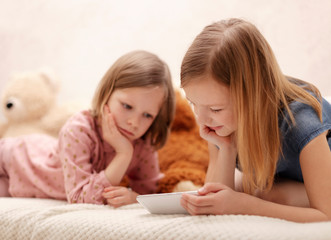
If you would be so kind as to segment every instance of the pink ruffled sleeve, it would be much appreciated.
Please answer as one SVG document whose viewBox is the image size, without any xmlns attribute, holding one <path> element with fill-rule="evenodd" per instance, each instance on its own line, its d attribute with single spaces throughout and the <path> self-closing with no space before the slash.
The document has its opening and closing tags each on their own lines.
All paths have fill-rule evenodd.
<svg viewBox="0 0 331 240">
<path fill-rule="evenodd" d="M 144 194 L 155 193 L 157 188 L 157 184 L 158 180 L 164 176 L 160 172 L 157 152 L 150 146 L 143 145 L 140 150 L 135 157 L 135 160 L 137 163 L 134 168 L 128 172 L 129 179 L 131 188 L 135 191 L 140 194 Z"/>
<path fill-rule="evenodd" d="M 82 116 L 80 117 L 74 118 L 65 125 L 62 129 L 59 136 L 59 155 L 62 165 L 64 176 L 65 189 L 68 202 L 73 203 L 87 203 L 104 204 L 104 199 L 102 193 L 104 188 L 110 186 L 110 184 L 105 175 L 104 171 L 97 173 L 94 169 L 92 163 L 92 158 L 99 158 L 98 142 L 96 134 L 92 129 L 89 121 Z"/>
</svg>

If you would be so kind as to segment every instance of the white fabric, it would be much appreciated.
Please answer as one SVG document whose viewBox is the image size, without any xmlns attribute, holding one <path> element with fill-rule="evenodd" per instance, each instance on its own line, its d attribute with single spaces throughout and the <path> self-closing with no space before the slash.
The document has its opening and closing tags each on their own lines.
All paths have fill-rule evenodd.
<svg viewBox="0 0 331 240">
<path fill-rule="evenodd" d="M 79 240 L 90 239 L 136 239 L 192 239 L 196 240 L 219 239 L 247 239 L 262 240 L 303 239 L 308 240 L 331 239 L 331 222 L 310 223 L 302 224 L 276 219 L 263 217 L 238 215 L 210 216 L 168 215 L 154 215 L 150 214 L 138 204 L 133 204 L 116 209 L 106 206 L 87 204 L 68 204 L 62 201 L 43 199 L 0 198 L 0 239 L 11 239 L 52 240 L 75 239 Z"/>
</svg>

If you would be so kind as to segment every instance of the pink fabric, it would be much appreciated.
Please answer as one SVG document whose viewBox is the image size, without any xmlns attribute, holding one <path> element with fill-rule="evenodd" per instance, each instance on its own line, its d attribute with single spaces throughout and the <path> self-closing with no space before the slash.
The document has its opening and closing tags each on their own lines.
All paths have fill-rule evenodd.
<svg viewBox="0 0 331 240">
<path fill-rule="evenodd" d="M 103 204 L 104 200 L 101 194 L 104 188 L 110 185 L 105 175 L 104 170 L 114 157 L 115 153 L 112 147 L 107 143 L 103 141 L 101 128 L 97 125 L 95 120 L 88 111 L 83 111 L 70 118 L 60 132 L 58 140 L 54 138 L 44 135 L 29 135 L 16 138 L 0 139 L 0 176 L 7 176 L 9 179 L 9 191 L 12 197 L 30 197 L 64 199 L 74 203 L 83 203 L 81 202 Z M 133 158 L 128 168 L 126 173 L 129 178 L 131 188 L 140 194 L 153 193 L 157 187 L 156 183 L 162 176 L 159 171 L 157 152 L 153 150 L 151 146 L 147 145 L 143 140 L 140 139 L 134 142 L 134 151 Z"/>
</svg>

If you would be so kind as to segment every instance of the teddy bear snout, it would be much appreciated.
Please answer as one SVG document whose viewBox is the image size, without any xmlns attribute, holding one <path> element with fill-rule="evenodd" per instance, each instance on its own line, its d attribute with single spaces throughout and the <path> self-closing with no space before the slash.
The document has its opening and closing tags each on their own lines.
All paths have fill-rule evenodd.
<svg viewBox="0 0 331 240">
<path fill-rule="evenodd" d="M 21 101 L 15 97 L 9 97 L 2 103 L 4 104 L 3 107 L 5 117 L 8 120 L 16 122 L 19 122 L 27 120 L 27 112 L 22 103 L 22 101 Z"/>
<path fill-rule="evenodd" d="M 12 102 L 8 101 L 6 105 L 7 110 L 8 109 L 11 109 L 14 105 Z"/>
<path fill-rule="evenodd" d="M 19 100 L 15 97 L 8 97 L 4 103 L 5 105 L 5 110 L 13 110 L 17 108 L 18 108 L 18 107 L 20 104 Z"/>
</svg>

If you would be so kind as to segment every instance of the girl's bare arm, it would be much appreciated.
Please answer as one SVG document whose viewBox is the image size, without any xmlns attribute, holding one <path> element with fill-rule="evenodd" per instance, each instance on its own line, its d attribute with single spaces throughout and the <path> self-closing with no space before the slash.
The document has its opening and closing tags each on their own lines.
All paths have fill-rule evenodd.
<svg viewBox="0 0 331 240">
<path fill-rule="evenodd" d="M 223 148 L 222 150 L 219 150 L 214 144 L 210 143 L 208 144 L 209 148 L 209 155 L 210 157 L 209 164 L 206 176 L 206 181 L 204 182 L 216 182 L 224 184 L 228 186 L 233 189 L 235 185 L 234 181 L 236 162 L 236 152 L 232 151 L 232 149 Z"/>
</svg>

